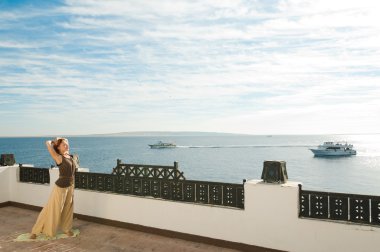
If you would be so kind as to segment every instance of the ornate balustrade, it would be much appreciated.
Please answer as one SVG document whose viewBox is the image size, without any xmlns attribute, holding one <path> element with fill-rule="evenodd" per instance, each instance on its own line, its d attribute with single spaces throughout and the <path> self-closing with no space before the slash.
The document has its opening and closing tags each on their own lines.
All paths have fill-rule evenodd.
<svg viewBox="0 0 380 252">
<path fill-rule="evenodd" d="M 363 223 L 373 225 L 380 225 L 380 196 L 375 196 L 350 194 L 323 192 L 303 190 L 300 184 L 299 197 L 299 216 L 304 217 L 320 219 L 325 219 L 345 221 L 357 223 Z"/>
<path fill-rule="evenodd" d="M 112 174 L 76 172 L 75 181 L 75 187 L 79 189 L 84 189 L 98 191 L 141 196 L 147 196 L 169 200 L 217 205 L 227 206 L 239 208 L 244 208 L 244 189 L 243 184 L 222 183 L 202 181 L 168 179 L 144 177 L 134 177 Z"/>
<path fill-rule="evenodd" d="M 140 196 L 148 196 L 170 200 L 227 206 L 240 208 L 244 208 L 244 188 L 243 184 L 222 183 L 190 180 L 185 180 L 183 173 L 174 167 L 124 164 L 118 162 L 118 166 L 114 169 L 113 174 L 76 172 L 75 182 L 76 188 L 90 190 Z M 299 202 L 299 217 L 336 220 L 375 225 L 380 225 L 380 196 L 374 196 L 351 194 L 324 192 L 303 190 L 300 185 Z M 49 168 L 27 167 L 23 167 L 20 164 L 20 181 L 42 184 L 50 183 Z"/>
<path fill-rule="evenodd" d="M 19 177 L 21 182 L 29 182 L 41 184 L 49 184 L 50 182 L 49 168 L 27 167 L 23 167 L 21 163 L 20 166 L 19 164 L 20 170 Z"/>
<path fill-rule="evenodd" d="M 113 170 L 112 174 L 81 172 L 76 172 L 75 177 L 75 188 L 102 192 L 106 192 L 147 197 L 160 198 L 168 200 L 216 205 L 233 207 L 238 208 L 244 208 L 244 188 L 243 184 L 222 183 L 190 180 L 186 180 L 183 174 L 178 168 L 178 164 L 175 162 L 173 167 L 169 166 L 160 166 L 129 164 L 122 164 L 118 159 L 118 164 Z M 50 183 L 49 168 L 25 167 L 20 166 L 20 182 L 45 183 Z"/>
<path fill-rule="evenodd" d="M 117 166 L 113 169 L 112 174 L 117 175 L 121 175 L 129 177 L 140 178 L 148 178 L 174 180 L 184 180 L 185 178 L 183 172 L 179 171 L 177 162 L 174 162 L 174 166 L 164 166 L 152 165 L 130 164 L 123 164 L 119 158 L 117 161 Z"/>
</svg>

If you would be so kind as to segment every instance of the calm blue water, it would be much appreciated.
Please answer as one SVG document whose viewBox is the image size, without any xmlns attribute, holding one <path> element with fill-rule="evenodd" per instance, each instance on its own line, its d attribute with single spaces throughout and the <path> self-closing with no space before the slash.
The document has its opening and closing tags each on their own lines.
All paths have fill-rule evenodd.
<svg viewBox="0 0 380 252">
<path fill-rule="evenodd" d="M 255 179 L 260 178 L 264 160 L 286 160 L 289 180 L 302 182 L 305 189 L 365 194 L 380 195 L 380 135 L 346 135 L 312 136 L 274 136 L 270 137 L 264 136 L 245 136 L 157 137 L 70 137 L 71 151 L 79 154 L 82 167 L 87 167 L 92 171 L 110 173 L 115 164 L 118 157 L 127 163 L 171 165 L 178 160 L 180 169 L 184 172 L 187 179 L 241 183 L 243 179 Z M 0 153 L 15 153 L 17 163 L 27 163 L 42 167 L 49 167 L 53 162 L 48 153 L 44 143 L 47 138 L 0 138 Z M 358 156 L 333 158 L 315 158 L 308 148 L 319 144 L 325 141 L 338 141 L 345 140 L 354 145 L 358 152 Z M 154 143 L 159 140 L 175 142 L 179 147 L 174 149 L 149 149 L 148 144 Z"/>
</svg>

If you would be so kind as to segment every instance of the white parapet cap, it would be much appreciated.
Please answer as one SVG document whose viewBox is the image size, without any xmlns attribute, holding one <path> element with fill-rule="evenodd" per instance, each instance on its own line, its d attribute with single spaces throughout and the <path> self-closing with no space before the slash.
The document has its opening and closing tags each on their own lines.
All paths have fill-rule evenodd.
<svg viewBox="0 0 380 252">
<path fill-rule="evenodd" d="M 34 165 L 32 164 L 21 164 L 23 168 L 24 167 L 34 167 Z"/>
<path fill-rule="evenodd" d="M 298 185 L 302 185 L 302 183 L 300 182 L 292 181 L 288 181 L 285 183 L 269 183 L 265 182 L 261 179 L 251 179 L 246 182 L 246 184 L 255 185 L 262 185 L 275 186 L 292 187 L 298 187 Z"/>
<path fill-rule="evenodd" d="M 90 172 L 90 169 L 88 168 L 79 167 L 77 171 L 80 172 Z M 56 166 L 54 167 L 50 168 L 52 169 L 58 169 L 58 167 Z"/>
<path fill-rule="evenodd" d="M 90 172 L 90 169 L 89 168 L 85 168 L 82 167 L 78 168 L 78 171 L 81 172 Z"/>
</svg>

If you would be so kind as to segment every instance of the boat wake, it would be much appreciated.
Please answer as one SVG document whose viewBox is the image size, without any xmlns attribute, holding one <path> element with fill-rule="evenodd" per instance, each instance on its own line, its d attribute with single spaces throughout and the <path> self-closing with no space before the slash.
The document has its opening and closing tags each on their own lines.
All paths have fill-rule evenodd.
<svg viewBox="0 0 380 252">
<path fill-rule="evenodd" d="M 182 146 L 178 145 L 175 147 L 180 148 L 282 148 L 301 147 L 310 147 L 310 145 L 220 145 L 202 146 Z"/>
</svg>

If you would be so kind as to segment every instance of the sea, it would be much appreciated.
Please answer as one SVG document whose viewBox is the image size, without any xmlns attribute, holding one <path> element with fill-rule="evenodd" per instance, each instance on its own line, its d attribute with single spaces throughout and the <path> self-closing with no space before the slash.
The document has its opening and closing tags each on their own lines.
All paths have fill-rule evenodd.
<svg viewBox="0 0 380 252">
<path fill-rule="evenodd" d="M 289 180 L 301 182 L 304 189 L 333 192 L 380 195 L 380 134 L 366 135 L 251 135 L 155 136 L 121 136 L 69 137 L 70 152 L 79 154 L 81 167 L 89 168 L 91 172 L 111 173 L 116 164 L 116 159 L 121 159 L 123 163 L 158 165 L 172 165 L 176 160 L 179 164 L 179 169 L 184 172 L 186 179 L 221 182 L 242 183 L 244 179 L 260 179 L 264 160 L 277 160 L 286 161 L 287 171 Z M 17 163 L 32 164 L 36 167 L 49 167 L 54 164 L 45 146 L 46 137 L 21 137 L 9 138 L 0 138 L 0 153 L 14 153 Z M 357 151 L 357 155 L 348 157 L 315 157 L 309 149 L 322 143 L 326 141 L 346 141 L 352 144 Z M 177 144 L 177 148 L 167 149 L 150 149 L 149 145 L 158 141 L 173 142 Z"/>
</svg>

